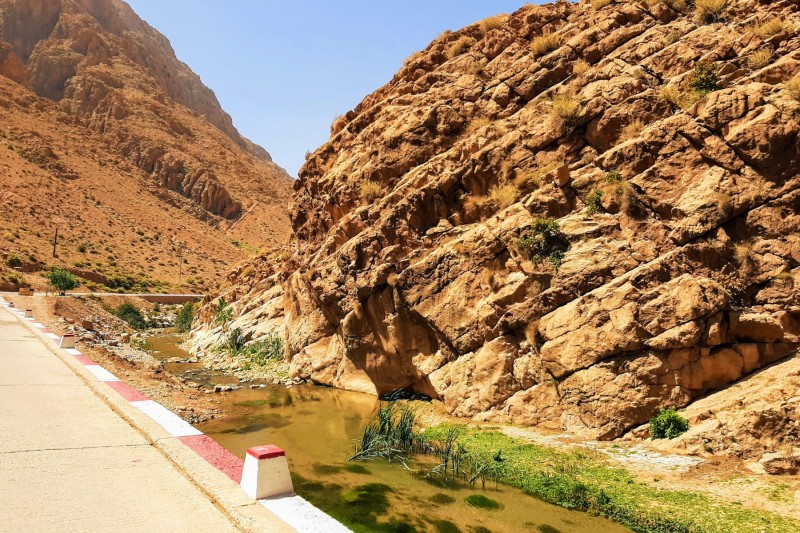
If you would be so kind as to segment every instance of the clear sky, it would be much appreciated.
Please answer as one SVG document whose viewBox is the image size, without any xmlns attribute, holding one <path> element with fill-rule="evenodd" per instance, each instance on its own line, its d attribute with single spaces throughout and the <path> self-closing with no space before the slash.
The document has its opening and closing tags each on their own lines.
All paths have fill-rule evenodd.
<svg viewBox="0 0 800 533">
<path fill-rule="evenodd" d="M 438 34 L 447 29 L 458 29 L 492 14 L 516 11 L 526 0 L 407 0 L 396 2 L 357 0 L 126 0 L 143 19 L 169 38 L 179 59 L 188 64 L 215 93 L 241 133 L 267 149 L 277 163 L 295 177 L 307 151 L 313 151 L 329 138 L 330 125 L 335 117 L 355 107 L 364 97 L 390 80 L 408 55 L 427 46 Z"/>
</svg>

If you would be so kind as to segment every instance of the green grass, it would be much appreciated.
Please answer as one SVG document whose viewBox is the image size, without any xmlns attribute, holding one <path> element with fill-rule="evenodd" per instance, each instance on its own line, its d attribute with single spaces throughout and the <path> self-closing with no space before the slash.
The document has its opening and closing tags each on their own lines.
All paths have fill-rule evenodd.
<svg viewBox="0 0 800 533">
<path fill-rule="evenodd" d="M 744 508 L 740 502 L 717 501 L 699 492 L 661 489 L 635 480 L 629 472 L 621 468 L 610 466 L 603 454 L 589 450 L 575 450 L 563 451 L 533 444 L 497 432 L 463 428 L 460 441 L 469 452 L 489 460 L 501 450 L 504 460 L 499 467 L 499 481 L 516 487 L 542 500 L 568 508 L 584 510 L 610 518 L 639 532 L 666 533 L 749 533 L 753 532 L 778 533 L 800 531 L 800 522 L 763 511 Z M 449 424 L 427 429 L 423 435 L 433 440 L 441 439 L 453 428 Z"/>
</svg>

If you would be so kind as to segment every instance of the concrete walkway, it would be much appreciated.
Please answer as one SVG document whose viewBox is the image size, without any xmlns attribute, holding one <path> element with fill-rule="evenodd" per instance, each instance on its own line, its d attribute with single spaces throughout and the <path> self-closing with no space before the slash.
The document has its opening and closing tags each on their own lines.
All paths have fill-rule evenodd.
<svg viewBox="0 0 800 533">
<path fill-rule="evenodd" d="M 0 531 L 160 531 L 207 531 L 220 532 L 241 530 L 227 511 L 220 508 L 159 449 L 121 417 L 88 385 L 85 378 L 54 354 L 31 330 L 19 323 L 14 315 L 0 306 Z"/>
</svg>

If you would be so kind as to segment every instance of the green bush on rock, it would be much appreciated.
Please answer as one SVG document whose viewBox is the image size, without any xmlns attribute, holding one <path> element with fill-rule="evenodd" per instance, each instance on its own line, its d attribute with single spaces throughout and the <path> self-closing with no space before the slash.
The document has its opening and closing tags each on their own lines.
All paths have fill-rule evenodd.
<svg viewBox="0 0 800 533">
<path fill-rule="evenodd" d="M 650 427 L 652 439 L 673 439 L 678 437 L 687 431 L 689 427 L 688 421 L 676 412 L 674 408 L 670 408 L 661 410 L 658 415 L 650 419 Z"/>
</svg>

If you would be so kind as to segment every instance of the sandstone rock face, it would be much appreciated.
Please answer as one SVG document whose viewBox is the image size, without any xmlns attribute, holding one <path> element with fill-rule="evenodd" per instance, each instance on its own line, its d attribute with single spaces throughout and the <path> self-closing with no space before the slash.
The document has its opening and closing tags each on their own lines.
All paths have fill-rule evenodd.
<svg viewBox="0 0 800 533">
<path fill-rule="evenodd" d="M 2 117 L 3 164 L 11 168 L 3 177 L 4 196 L 0 196 L 0 225 L 5 229 L 50 233 L 50 219 L 67 216 L 38 199 L 59 196 L 60 203 L 89 218 L 76 226 L 83 231 L 105 228 L 106 218 L 114 230 L 83 236 L 83 242 L 97 242 L 111 235 L 128 244 L 136 230 L 160 235 L 171 234 L 182 241 L 181 247 L 194 249 L 202 266 L 190 277 L 214 277 L 222 264 L 227 268 L 246 256 L 229 241 L 244 241 L 255 247 L 284 244 L 290 233 L 286 211 L 292 178 L 271 161 L 269 154 L 240 135 L 214 95 L 174 53 L 167 39 L 136 16 L 122 0 L 0 0 L 0 113 Z M 216 235 L 213 245 L 189 234 L 188 226 Z M 125 270 L 150 269 L 140 261 L 130 261 Z M 102 204 L 113 208 L 114 217 L 97 208 Z M 182 273 L 177 264 L 168 277 L 178 278 Z M 11 248 L 3 251 L 25 254 L 35 251 Z M 185 220 L 174 211 L 190 215 L 194 220 Z M 130 206 L 147 197 L 145 205 Z"/>
<path fill-rule="evenodd" d="M 598 10 L 587 1 L 523 7 L 485 34 L 478 24 L 444 34 L 408 61 L 392 80 L 334 123 L 331 139 L 308 159 L 294 187 L 291 214 L 296 243 L 293 256 L 278 268 L 284 304 L 287 354 L 297 375 L 320 383 L 383 394 L 404 388 L 441 400 L 454 415 L 564 429 L 595 438 L 612 439 L 648 420 L 662 407 L 687 405 L 796 352 L 800 342 L 800 104 L 784 86 L 800 72 L 800 4 L 790 1 L 734 1 L 725 22 L 706 25 L 660 2 L 618 2 Z M 551 260 L 534 257 L 523 244 L 543 219 L 555 220 L 568 243 Z M 692 93 L 691 85 L 697 64 L 711 64 L 719 89 L 704 96 Z M 773 52 L 770 64 L 754 69 L 747 57 L 761 48 Z M 787 24 L 773 36 L 753 29 L 777 16 Z M 251 308 L 257 294 L 230 293 L 238 309 Z M 531 47 L 549 33 L 559 38 L 547 51 Z M 675 92 L 697 100 L 677 106 Z M 363 192 L 377 186 L 383 193 L 377 200 Z"/>
</svg>

